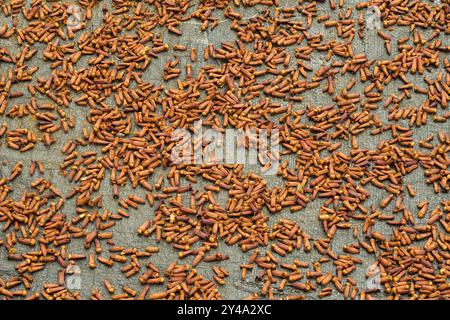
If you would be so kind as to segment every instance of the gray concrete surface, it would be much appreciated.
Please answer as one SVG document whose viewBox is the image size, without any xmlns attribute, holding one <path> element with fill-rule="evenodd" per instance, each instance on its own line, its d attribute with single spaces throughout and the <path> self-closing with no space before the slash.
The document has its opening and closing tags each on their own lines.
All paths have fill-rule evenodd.
<svg viewBox="0 0 450 320">
<path fill-rule="evenodd" d="M 58 167 L 63 158 L 61 150 L 63 144 L 69 139 L 79 136 L 82 127 L 88 125 L 86 118 L 86 108 L 79 107 L 72 103 L 67 113 L 76 117 L 76 128 L 67 134 L 60 132 L 55 135 L 57 143 L 48 148 L 39 143 L 32 151 L 23 154 L 6 148 L 4 139 L 0 139 L 0 175 L 8 176 L 11 168 L 18 160 L 24 164 L 23 175 L 13 183 L 14 189 L 13 196 L 18 198 L 34 178 L 29 178 L 28 171 L 31 160 L 42 160 L 46 169 L 44 177 L 52 181 L 63 194 L 67 194 L 73 185 L 60 175 Z M 172 44 L 177 43 L 196 48 L 200 55 L 208 44 L 218 45 L 223 41 L 231 41 L 235 39 L 235 34 L 229 30 L 229 22 L 221 17 L 218 27 L 212 31 L 200 32 L 200 23 L 193 20 L 183 23 L 180 28 L 184 34 L 180 37 L 157 28 L 156 33 L 161 32 L 166 43 Z M 221 242 L 219 251 L 230 256 L 229 260 L 219 263 L 230 272 L 225 285 L 219 288 L 223 298 L 240 299 L 252 292 L 258 291 L 262 284 L 252 280 L 245 282 L 241 280 L 239 264 L 247 261 L 249 253 L 245 254 L 236 246 L 230 247 Z M 119 270 L 120 263 L 109 269 L 101 264 L 94 270 L 90 270 L 86 261 L 77 264 L 81 269 L 82 286 L 81 295 L 85 298 L 89 297 L 93 288 L 98 288 L 108 297 L 101 282 L 107 277 L 117 288 L 124 283 L 138 291 L 142 288 L 136 276 L 127 280 Z M 152 216 L 154 210 L 146 205 L 139 210 L 131 210 L 130 218 L 118 222 L 114 229 L 114 240 L 117 245 L 142 249 L 149 245 L 155 244 L 154 239 L 137 237 L 136 228 L 145 220 Z M 305 231 L 317 238 L 325 237 L 317 218 L 321 200 L 319 199 L 309 204 L 303 211 L 294 213 L 284 212 L 270 216 L 269 224 L 273 224 L 283 217 L 297 221 Z M 429 199 L 431 208 L 441 200 L 425 182 L 422 168 L 405 177 L 407 181 L 412 183 L 418 194 L 414 199 L 406 198 L 405 202 L 411 211 L 415 211 L 415 205 L 422 200 Z M 353 45 L 354 53 L 366 53 L 369 58 L 378 59 L 388 58 L 383 45 L 375 31 L 366 31 L 366 36 L 362 41 L 356 36 Z M 174 55 L 171 49 L 154 60 L 144 76 L 145 81 L 160 83 L 164 63 Z M 320 86 L 317 90 L 305 92 L 303 102 L 295 105 L 296 110 L 303 108 L 307 105 L 325 105 L 332 102 L 329 96 L 322 94 Z M 148 259 L 162 270 L 177 258 L 177 252 L 163 242 L 161 252 Z M 43 271 L 36 273 L 32 292 L 40 290 L 44 283 L 55 282 L 60 267 L 54 264 Z M 0 116 L 0 123 L 7 122 L 11 128 L 20 127 L 28 127 L 37 132 L 35 122 L 31 118 L 15 119 Z M 119 207 L 113 198 L 108 179 L 105 179 L 102 188 L 104 208 L 113 211 Z M 438 130 L 448 130 L 448 124 L 438 125 L 430 121 L 428 126 L 414 129 L 417 141 Z M 360 287 L 364 288 L 366 268 L 373 262 L 374 257 L 363 254 L 358 255 L 364 260 L 363 266 L 359 266 L 354 276 Z M 5 278 L 14 275 L 14 264 L 5 259 L 5 248 L 0 248 L 0 276 Z M 45 64 L 41 62 L 44 44 L 36 44 L 39 51 L 32 60 L 31 65 L 39 65 L 40 69 L 33 78 L 47 75 L 49 70 Z M 352 241 L 351 232 L 338 231 L 333 244 L 335 252 L 342 252 L 342 246 Z M 358 138 L 358 142 L 362 148 L 373 146 L 386 136 L 381 135 L 374 137 L 367 134 Z M 297 258 L 311 262 L 319 257 L 316 253 L 307 254 L 295 252 L 282 261 L 290 262 Z M 376 203 L 387 195 L 384 192 L 366 185 L 372 196 L 365 204 Z M 94 19 L 86 22 L 88 30 L 94 30 L 101 22 L 101 10 L 96 9 Z M 69 245 L 69 252 L 76 253 L 84 252 L 83 241 L 75 239 Z M 327 40 L 335 37 L 334 31 L 315 25 L 311 33 L 322 32 Z M 70 217 L 75 216 L 74 199 L 66 201 L 63 211 Z M 405 27 L 385 31 L 392 35 L 394 39 L 409 34 Z M 211 264 L 203 263 L 196 267 L 202 275 L 211 276 Z M 239 9 L 247 18 L 262 11 L 262 7 Z M 13 40 L 0 39 L 0 47 L 5 47 L 14 52 L 16 45 Z M 318 3 L 319 15 L 329 12 L 332 17 L 337 16 L 337 11 L 332 12 L 327 5 Z M 144 195 L 143 190 L 127 187 L 120 190 L 121 196 L 134 193 Z M 346 85 L 353 75 L 346 75 L 336 82 L 337 90 Z M 183 53 L 177 52 L 182 68 L 189 58 L 189 52 Z M 396 81 L 385 88 L 385 96 L 396 92 Z M 23 98 L 14 100 L 14 104 L 30 99 L 25 88 L 15 84 L 14 89 L 22 88 L 26 93 Z M 324 55 L 318 55 L 313 63 L 317 70 L 324 61 Z M 386 111 L 381 108 L 376 110 L 383 122 L 387 123 Z M 299 292 L 288 288 L 282 293 L 275 292 L 278 299 L 290 293 Z M 421 101 L 415 97 L 405 102 L 406 105 L 417 106 Z M 376 224 L 384 234 L 389 234 L 390 227 L 386 225 Z M 268 182 L 272 185 L 282 184 L 278 177 L 270 177 Z M 0 62 L 0 74 L 7 71 L 8 66 Z M 363 85 L 357 82 L 354 92 L 363 90 Z M 282 5 L 287 6 L 297 2 L 282 0 Z M 7 23 L 9 18 L 0 17 L 0 25 Z M 357 1 L 346 1 L 345 7 L 353 6 Z M 327 299 L 341 299 L 335 292 Z M 45 97 L 38 95 L 39 102 L 48 102 Z M 448 37 L 441 36 L 441 40 L 450 45 Z M 152 287 L 150 292 L 160 291 L 162 288 Z M 180 262 L 190 262 L 192 258 L 186 258 Z M 417 83 L 423 85 L 421 78 L 416 78 Z M 317 298 L 315 293 L 307 298 Z M 432 78 L 435 74 L 424 73 Z M 397 46 L 394 40 L 394 53 Z M 375 297 L 383 298 L 381 293 Z M 328 264 L 324 269 L 333 266 Z M 199 69 L 196 65 L 194 72 Z"/>
</svg>

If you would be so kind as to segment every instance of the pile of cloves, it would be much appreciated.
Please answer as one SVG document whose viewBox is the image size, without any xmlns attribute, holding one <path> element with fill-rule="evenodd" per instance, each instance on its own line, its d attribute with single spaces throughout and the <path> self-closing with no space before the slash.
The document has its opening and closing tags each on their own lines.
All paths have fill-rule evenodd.
<svg viewBox="0 0 450 320">
<path fill-rule="evenodd" d="M 48 178 L 45 158 L 16 161 L 7 174 L 0 175 L 0 248 L 15 266 L 15 276 L 0 277 L 0 298 L 45 299 L 306 299 L 331 297 L 349 299 L 450 299 L 450 200 L 446 200 L 450 185 L 450 144 L 448 103 L 450 99 L 450 2 L 430 3 L 423 0 L 377 0 L 346 3 L 342 0 L 297 0 L 293 1 L 263 0 L 174 1 L 168 0 L 123 1 L 79 0 L 75 2 L 10 0 L 0 3 L 0 158 L 30 153 L 42 145 L 50 153 L 61 155 L 58 172 L 73 189 L 66 194 Z M 176 143 L 172 138 L 177 128 L 194 132 L 197 121 L 222 133 L 224 129 L 279 131 L 280 162 L 275 175 L 281 183 L 273 186 L 265 176 L 237 163 L 198 164 L 174 162 L 171 155 Z M 86 297 L 67 283 L 67 277 L 77 273 L 75 265 L 85 265 L 94 272 L 99 266 L 118 269 L 128 285 L 118 285 L 106 277 Z M 117 242 L 114 231 L 136 217 L 137 212 L 151 212 L 136 230 L 141 246 L 132 248 Z M 213 35 L 224 23 L 233 41 L 214 40 L 200 48 L 184 35 L 188 29 Z M 384 44 L 383 57 L 376 60 L 353 44 L 370 38 Z M 242 297 L 222 296 L 221 286 L 240 281 L 254 292 Z M 59 272 L 41 288 L 32 284 L 36 273 L 48 268 Z M 424 184 L 439 198 L 414 202 Z M 222 249 L 232 245 L 248 259 L 237 262 Z M 169 246 L 179 255 L 177 261 L 162 261 L 161 251 Z M 418 139 L 420 128 L 428 125 L 441 130 Z M 158 62 L 162 67 L 159 82 L 147 80 Z M 306 232 L 305 216 L 318 225 L 319 233 Z M 412 184 L 408 174 L 419 171 L 423 180 Z M 119 208 L 114 210 L 104 198 L 107 191 Z M 408 35 L 397 39 L 395 30 L 408 31 Z M 85 119 L 77 119 L 74 110 L 82 110 Z M 22 180 L 27 173 L 33 180 L 28 186 Z M 82 243 L 82 249 L 73 249 L 72 243 Z M 343 235 L 353 240 L 342 245 Z M 44 63 L 50 72 L 39 72 Z M 209 276 L 199 269 L 207 265 Z M 130 186 L 136 193 L 126 195 Z M 367 255 L 373 263 L 367 267 Z"/>
</svg>

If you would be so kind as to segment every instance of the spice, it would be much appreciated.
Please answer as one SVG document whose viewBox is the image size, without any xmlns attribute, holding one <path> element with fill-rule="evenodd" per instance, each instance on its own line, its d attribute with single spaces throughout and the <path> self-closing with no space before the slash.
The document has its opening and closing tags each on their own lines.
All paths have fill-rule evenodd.
<svg viewBox="0 0 450 320">
<path fill-rule="evenodd" d="M 125 285 L 114 287 L 108 279 L 91 292 L 91 299 L 217 299 L 235 271 L 221 263 L 232 258 L 225 254 L 224 245 L 239 248 L 249 259 L 239 263 L 242 281 L 253 281 L 260 290 L 241 298 L 298 299 L 336 297 L 347 299 L 372 299 L 373 292 L 383 291 L 387 299 L 448 299 L 450 202 L 422 199 L 421 186 L 409 182 L 409 174 L 423 170 L 423 182 L 442 200 L 450 189 L 450 136 L 444 129 L 417 140 L 416 131 L 432 123 L 444 127 L 449 119 L 450 81 L 449 47 L 443 41 L 450 32 L 447 0 L 440 3 L 368 1 L 352 5 L 332 0 L 281 5 L 279 1 L 190 2 L 186 1 L 117 1 L 101 5 L 94 1 L 78 1 L 79 18 L 72 16 L 68 4 L 18 1 L 3 5 L 1 14 L 13 24 L 0 26 L 0 39 L 18 44 L 18 51 L 0 47 L 0 59 L 6 70 L 0 77 L 0 152 L 6 156 L 24 154 L 0 178 L 0 248 L 15 265 L 16 276 L 0 280 L 0 296 L 10 299 L 80 299 L 85 297 L 65 286 L 65 272 L 58 272 L 58 282 L 34 288 L 33 274 L 54 265 L 64 269 L 82 262 L 91 268 L 118 268 L 125 279 L 138 279 L 143 288 Z M 279 163 L 275 171 L 281 183 L 273 187 L 262 173 L 249 172 L 243 164 L 223 163 L 194 164 L 173 162 L 171 156 L 176 144 L 172 137 L 177 128 L 195 132 L 195 123 L 199 121 L 221 133 L 226 128 L 258 131 L 279 131 Z M 197 33 L 214 30 L 222 21 L 221 10 L 235 41 L 215 39 L 201 50 L 190 41 L 181 45 L 187 25 Z M 73 188 L 65 195 L 47 177 L 47 159 L 26 158 L 41 147 L 56 154 L 62 145 L 59 172 Z M 117 230 L 145 212 L 147 216 L 135 229 L 142 242 L 137 248 L 115 243 Z M 356 42 L 370 33 L 383 42 L 386 52 L 382 59 L 357 51 Z M 374 261 L 375 272 L 366 273 L 368 281 L 376 274 L 381 286 L 367 289 L 354 275 L 362 270 L 364 252 Z M 378 31 L 372 31 L 366 13 L 374 4 L 380 12 Z M 309 234 L 302 215 L 316 216 L 319 233 Z M 164 257 L 163 241 L 178 253 L 178 260 L 155 262 Z M 156 60 L 162 61 L 161 81 L 148 80 Z M 242 10 L 262 6 L 266 9 L 247 19 Z M 259 137 L 242 142 L 247 150 L 263 143 Z M 391 29 L 407 28 L 409 35 L 396 40 Z M 93 14 L 102 14 L 102 23 L 90 30 Z M 329 104 L 305 102 L 318 95 L 328 98 Z M 192 143 L 193 150 L 206 151 L 205 140 Z M 83 243 L 84 251 L 71 252 L 71 242 Z M 196 267 L 210 264 L 210 274 L 200 274 Z M 272 167 L 260 156 L 257 163 L 266 171 Z M 25 187 L 24 166 L 34 180 Z M 346 243 L 336 242 L 346 233 L 354 237 Z M 85 119 L 75 119 L 74 107 L 82 111 Z M 289 219 L 274 216 L 284 211 L 291 211 Z M 368 148 L 365 137 L 379 142 Z M 104 192 L 104 184 L 110 184 L 110 198 Z M 68 201 L 75 203 L 75 210 L 68 212 Z M 48 65 L 50 72 L 41 72 L 42 63 Z M 161 34 L 161 28 L 169 32 L 166 40 Z M 301 252 L 302 261 L 291 257 Z M 408 204 L 419 198 L 416 208 Z M 327 32 L 317 32 L 319 23 Z M 119 205 L 114 210 L 110 199 Z"/>
</svg>

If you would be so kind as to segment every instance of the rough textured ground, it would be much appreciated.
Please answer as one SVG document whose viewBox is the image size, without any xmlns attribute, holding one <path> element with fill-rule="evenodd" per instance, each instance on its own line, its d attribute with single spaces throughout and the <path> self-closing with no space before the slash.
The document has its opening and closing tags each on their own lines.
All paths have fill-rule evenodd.
<svg viewBox="0 0 450 320">
<path fill-rule="evenodd" d="M 66 112 L 76 116 L 76 129 L 71 131 L 66 135 L 60 131 L 56 136 L 58 142 L 48 148 L 39 143 L 33 150 L 22 154 L 8 149 L 0 143 L 0 176 L 9 174 L 11 168 L 18 160 L 24 164 L 24 170 L 20 178 L 15 181 L 13 196 L 19 196 L 35 178 L 28 177 L 28 170 L 31 160 L 42 160 L 46 169 L 44 176 L 55 184 L 63 194 L 67 194 L 73 187 L 64 177 L 59 175 L 59 164 L 64 157 L 60 151 L 64 143 L 69 139 L 79 136 L 82 126 L 87 125 L 85 109 L 74 104 Z M 170 44 L 175 43 L 195 47 L 200 55 L 208 44 L 220 45 L 220 42 L 234 40 L 235 34 L 229 30 L 228 20 L 223 19 L 214 30 L 200 31 L 200 23 L 189 21 L 181 25 L 183 36 L 178 36 L 162 31 L 164 40 Z M 220 252 L 230 255 L 229 260 L 219 263 L 230 272 L 225 285 L 219 289 L 224 299 L 240 299 L 257 290 L 263 284 L 252 281 L 249 275 L 247 283 L 241 280 L 239 264 L 247 261 L 250 253 L 245 254 L 236 246 L 232 247 L 222 244 Z M 118 271 L 119 265 L 109 268 L 99 263 L 95 270 L 89 270 L 86 260 L 76 264 L 81 268 L 82 296 L 87 299 L 94 288 L 98 288 L 108 296 L 101 282 L 106 277 L 117 287 L 123 284 L 140 291 L 141 287 L 136 276 L 128 280 Z M 139 210 L 131 210 L 131 218 L 120 221 L 114 229 L 114 240 L 117 245 L 140 248 L 155 244 L 153 239 L 139 237 L 136 232 L 137 227 L 153 213 L 151 208 L 146 206 Z M 323 232 L 317 218 L 321 200 L 317 199 L 300 212 L 293 213 L 285 212 L 271 216 L 270 225 L 282 217 L 287 217 L 300 223 L 301 227 L 315 238 L 323 237 Z M 435 196 L 431 186 L 425 184 L 422 168 L 406 176 L 406 181 L 412 183 L 418 195 L 413 199 L 406 197 L 404 202 L 413 210 L 418 202 L 426 199 L 430 201 L 430 207 L 434 207 L 441 199 Z M 375 30 L 367 30 L 365 39 L 361 40 L 356 37 L 353 43 L 354 53 L 366 53 L 371 59 L 382 59 L 387 57 L 383 43 L 377 35 Z M 170 50 L 156 58 L 144 76 L 145 81 L 160 83 L 164 62 L 173 56 L 174 51 Z M 171 262 L 177 258 L 177 252 L 165 243 L 160 243 L 161 251 L 150 260 L 162 270 Z M 305 93 L 303 102 L 296 104 L 295 108 L 301 109 L 306 105 L 326 105 L 331 102 L 330 97 L 321 93 L 321 88 Z M 55 282 L 60 268 L 55 263 L 36 274 L 33 285 L 36 291 L 46 282 Z M 426 127 L 414 128 L 418 140 L 425 137 L 430 133 L 440 130 L 449 131 L 448 122 L 439 128 L 437 124 L 430 121 Z M 104 207 L 112 211 L 118 208 L 116 201 L 112 199 L 112 191 L 107 178 L 102 185 Z M 14 276 L 14 264 L 6 260 L 4 249 L 0 248 L 0 277 Z M 366 256 L 363 251 L 359 256 L 364 259 L 364 264 L 358 268 L 354 278 L 361 284 L 365 284 L 365 270 L 373 261 L 373 256 Z M 8 122 L 11 128 L 34 126 L 33 122 L 26 119 L 13 120 L 1 115 L 0 122 Z M 378 143 L 383 136 L 378 134 L 375 138 L 371 136 L 359 137 L 360 148 L 369 148 Z M 352 241 L 351 232 L 340 231 L 333 245 L 333 249 Z M 387 194 L 372 187 L 366 186 L 371 192 L 371 197 L 366 204 L 379 202 Z M 296 258 L 311 261 L 317 258 L 317 253 L 304 254 L 295 252 L 285 259 L 291 261 Z M 93 19 L 86 22 L 88 30 L 94 30 L 97 25 L 101 23 L 101 10 L 96 10 Z M 69 244 L 70 252 L 84 252 L 83 241 L 74 240 Z M 41 57 L 38 53 L 33 60 L 40 68 L 35 77 L 49 72 L 45 64 L 40 62 Z M 407 28 L 385 30 L 395 39 L 408 34 Z M 74 199 L 66 201 L 63 211 L 70 217 L 74 216 Z M 212 275 L 210 264 L 201 263 L 197 268 L 202 274 Z M 0 46 L 6 47 L 12 52 L 17 45 L 13 41 L 0 39 Z M 129 186 L 121 190 L 121 195 L 136 194 L 143 196 L 142 190 L 133 190 Z M 176 52 L 182 67 L 189 59 L 189 50 L 183 53 Z M 238 10 L 250 17 L 262 9 L 257 7 Z M 328 5 L 319 3 L 320 13 L 329 12 L 333 16 L 337 13 L 330 11 Z M 318 70 L 323 62 L 324 56 L 317 55 L 314 63 Z M 267 177 L 269 184 L 273 185 L 281 183 L 277 177 Z M 412 106 L 418 105 L 421 101 L 414 97 L 407 102 Z M 314 31 L 325 32 L 327 38 L 332 39 L 335 32 L 330 33 L 325 30 L 313 29 Z M 395 91 L 393 84 L 383 93 L 387 96 Z M 278 298 L 297 291 L 287 288 Z M 376 111 L 382 119 L 387 115 L 381 108 Z M 281 0 L 282 5 L 288 6 L 296 2 Z M 353 6 L 357 1 L 346 1 L 346 6 Z M 351 76 L 346 76 L 340 85 L 345 85 Z M 24 101 L 30 98 L 24 86 Z M 364 87 L 357 81 L 355 92 Z M 334 294 L 327 299 L 341 298 L 341 295 Z M 0 73 L 5 72 L 5 66 L 0 63 Z M 443 41 L 448 43 L 449 39 L 442 35 Z M 44 49 L 43 43 L 35 46 Z M 0 18 L 0 25 L 6 22 Z M 380 294 L 374 295 L 379 298 L 384 297 Z M 150 292 L 155 292 L 157 288 L 152 288 Z M 180 261 L 192 261 L 188 258 Z M 383 233 L 388 234 L 387 228 Z"/>
</svg>

